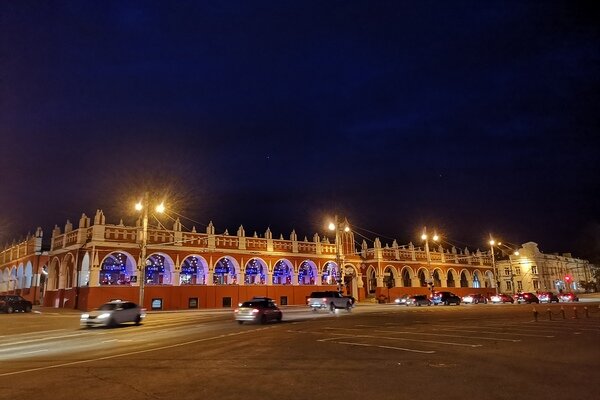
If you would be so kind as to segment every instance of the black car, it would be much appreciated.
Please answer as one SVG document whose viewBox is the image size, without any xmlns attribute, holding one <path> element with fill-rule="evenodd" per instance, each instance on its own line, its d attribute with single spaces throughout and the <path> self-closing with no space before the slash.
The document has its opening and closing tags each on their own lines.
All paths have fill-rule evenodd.
<svg viewBox="0 0 600 400">
<path fill-rule="evenodd" d="M 515 297 L 516 302 L 520 304 L 521 303 L 525 303 L 529 304 L 534 303 L 539 303 L 540 301 L 536 295 L 532 293 L 526 292 L 528 293 L 518 293 Z"/>
<path fill-rule="evenodd" d="M 32 308 L 32 303 L 18 295 L 0 295 L 0 309 L 6 313 L 12 313 L 16 311 L 27 312 L 31 312 Z"/>
<path fill-rule="evenodd" d="M 442 292 L 436 292 L 432 297 L 432 301 L 434 305 L 442 304 L 447 305 L 453 304 L 458 305 L 462 304 L 461 303 L 461 298 L 453 293 L 445 291 L 440 291 Z"/>
</svg>

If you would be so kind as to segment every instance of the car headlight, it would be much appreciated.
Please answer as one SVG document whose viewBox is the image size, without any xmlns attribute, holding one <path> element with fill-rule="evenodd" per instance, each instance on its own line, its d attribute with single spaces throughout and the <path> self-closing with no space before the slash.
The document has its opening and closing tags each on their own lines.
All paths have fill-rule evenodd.
<svg viewBox="0 0 600 400">
<path fill-rule="evenodd" d="M 85 313 L 81 315 L 81 319 L 87 319 L 89 318 L 89 314 Z"/>
<path fill-rule="evenodd" d="M 104 319 L 110 317 L 110 313 L 104 313 L 102 314 L 101 314 L 96 318 L 100 319 Z"/>
</svg>

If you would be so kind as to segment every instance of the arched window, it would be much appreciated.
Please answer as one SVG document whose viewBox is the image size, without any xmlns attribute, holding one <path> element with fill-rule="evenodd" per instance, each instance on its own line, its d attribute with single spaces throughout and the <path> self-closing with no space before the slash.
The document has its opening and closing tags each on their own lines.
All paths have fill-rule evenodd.
<svg viewBox="0 0 600 400">
<path fill-rule="evenodd" d="M 228 257 L 224 257 L 219 260 L 215 265 L 213 277 L 213 283 L 216 285 L 222 285 L 237 284 L 237 278 L 236 269 L 234 263 Z"/>
<path fill-rule="evenodd" d="M 285 260 L 279 260 L 275 265 L 273 271 L 273 284 L 287 285 L 291 284 L 291 268 Z"/>
<path fill-rule="evenodd" d="M 108 255 L 101 264 L 99 276 L 99 281 L 100 285 L 131 285 L 131 277 L 135 270 L 132 259 L 127 254 L 120 252 L 115 252 Z"/>
<path fill-rule="evenodd" d="M 453 272 L 449 270 L 447 273 L 447 286 L 450 287 L 455 287 L 455 283 L 454 276 Z"/>
<path fill-rule="evenodd" d="M 418 274 L 419 282 L 421 287 L 427 287 L 427 283 L 425 274 L 423 270 L 420 270 Z"/>
<path fill-rule="evenodd" d="M 395 280 L 393 272 L 391 267 L 387 267 L 384 271 L 384 287 L 389 288 L 391 288 L 395 287 Z"/>
<path fill-rule="evenodd" d="M 300 285 L 314 285 L 316 280 L 316 268 L 314 264 L 308 261 L 303 261 L 299 268 L 298 275 L 298 281 Z"/>
<path fill-rule="evenodd" d="M 465 272 L 461 272 L 460 287 L 468 287 L 468 281 Z"/>
<path fill-rule="evenodd" d="M 245 269 L 244 282 L 249 285 L 256 284 L 265 284 L 266 280 L 266 266 L 260 259 L 253 258 L 247 262 Z"/>
<path fill-rule="evenodd" d="M 338 275 L 338 270 L 337 265 L 333 262 L 330 261 L 325 264 L 323 268 L 322 283 L 324 285 L 331 285 L 336 283 Z"/>
<path fill-rule="evenodd" d="M 206 272 L 207 268 L 203 259 L 197 256 L 188 256 L 183 262 L 181 266 L 180 277 L 180 285 L 206 285 Z"/>
<path fill-rule="evenodd" d="M 402 272 L 402 278 L 403 286 L 406 287 L 411 287 L 412 285 L 412 281 L 411 279 L 409 270 L 405 268 Z"/>
<path fill-rule="evenodd" d="M 145 275 L 146 281 L 144 282 L 148 285 L 154 285 L 171 284 L 171 272 L 172 266 L 171 261 L 164 256 L 160 254 L 152 254 L 147 258 L 145 268 Z"/>
<path fill-rule="evenodd" d="M 481 286 L 479 279 L 478 273 L 476 272 L 474 272 L 473 277 L 473 288 L 480 288 Z"/>
<path fill-rule="evenodd" d="M 439 272 L 438 270 L 435 270 L 433 274 L 433 283 L 434 287 L 441 287 L 441 281 L 440 277 Z"/>
</svg>

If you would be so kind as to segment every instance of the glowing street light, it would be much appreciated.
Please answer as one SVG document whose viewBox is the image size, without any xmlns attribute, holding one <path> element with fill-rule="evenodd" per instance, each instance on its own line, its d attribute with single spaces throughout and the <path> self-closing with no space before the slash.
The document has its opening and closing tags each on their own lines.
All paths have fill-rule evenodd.
<svg viewBox="0 0 600 400">
<path fill-rule="evenodd" d="M 341 236 L 342 232 L 349 232 L 350 228 L 347 223 L 342 223 L 338 221 L 338 217 L 336 214 L 334 221 L 329 223 L 328 227 L 330 231 L 335 231 L 336 259 L 336 263 L 338 266 L 339 271 L 338 273 L 339 275 L 337 279 L 338 289 L 339 293 L 343 294 L 343 280 L 345 272 L 343 264 L 344 262 L 341 250 Z"/>
<path fill-rule="evenodd" d="M 149 193 L 145 192 L 143 200 L 135 204 L 135 210 L 143 212 L 141 245 L 140 256 L 140 261 L 137 269 L 140 271 L 139 292 L 139 304 L 143 309 L 144 297 L 144 292 L 146 276 L 146 256 L 147 244 L 148 222 Z M 155 209 L 157 213 L 163 213 L 165 209 L 164 203 L 160 203 Z"/>
<path fill-rule="evenodd" d="M 433 295 L 434 286 L 433 277 L 433 275 L 431 271 L 431 259 L 429 245 L 429 236 L 428 236 L 426 227 L 424 227 L 423 234 L 421 235 L 421 239 L 426 242 L 425 243 L 425 249 L 427 260 L 428 266 L 428 270 L 431 277 L 430 285 L 430 289 Z M 435 242 L 439 241 L 439 236 L 434 231 L 434 235 L 431 239 Z"/>
<path fill-rule="evenodd" d="M 489 243 L 491 251 L 492 259 L 492 267 L 494 272 L 495 280 L 495 290 L 497 296 L 499 293 L 499 282 L 500 284 L 498 273 L 496 266 L 495 259 L 494 250 L 494 246 L 497 242 L 490 236 L 490 238 Z M 501 245 L 500 241 L 497 245 Z"/>
</svg>

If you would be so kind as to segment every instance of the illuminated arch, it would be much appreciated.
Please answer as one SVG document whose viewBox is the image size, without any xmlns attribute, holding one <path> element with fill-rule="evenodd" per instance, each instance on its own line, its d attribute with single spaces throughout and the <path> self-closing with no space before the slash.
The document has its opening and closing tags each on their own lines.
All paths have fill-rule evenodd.
<svg viewBox="0 0 600 400">
<path fill-rule="evenodd" d="M 399 281 L 398 276 L 398 272 L 397 270 L 394 266 L 388 265 L 384 268 L 384 274 L 383 281 L 384 287 L 392 288 L 397 286 L 397 282 Z"/>
<path fill-rule="evenodd" d="M 333 261 L 328 261 L 323 265 L 322 272 L 322 285 L 331 285 L 336 284 L 339 274 L 339 268 L 337 264 Z"/>
<path fill-rule="evenodd" d="M 90 257 L 89 252 L 86 252 L 83 257 L 82 260 L 80 270 L 78 286 L 80 287 L 89 286 L 90 278 Z"/>
<path fill-rule="evenodd" d="M 110 253 L 104 258 L 100 264 L 99 285 L 131 285 L 131 277 L 135 275 L 137 270 L 135 258 L 126 252 L 118 250 Z"/>
<path fill-rule="evenodd" d="M 146 285 L 172 285 L 172 273 L 174 270 L 174 264 L 172 259 L 166 253 L 156 252 L 148 256 L 145 263 L 145 273 Z"/>
<path fill-rule="evenodd" d="M 474 288 L 481 288 L 481 274 L 479 270 L 475 270 L 473 273 L 473 277 L 472 286 Z"/>
<path fill-rule="evenodd" d="M 375 268 L 371 265 L 367 268 L 367 288 L 369 293 L 372 294 L 376 292 L 377 284 L 377 277 Z"/>
<path fill-rule="evenodd" d="M 24 285 L 23 284 L 24 271 L 24 267 L 22 263 L 20 263 L 17 268 L 16 273 L 16 280 L 15 285 L 16 289 L 22 289 Z"/>
<path fill-rule="evenodd" d="M 273 275 L 272 282 L 273 284 L 290 285 L 292 284 L 293 270 L 293 265 L 289 260 L 285 259 L 280 259 L 274 264 L 273 269 Z"/>
<path fill-rule="evenodd" d="M 300 265 L 298 269 L 298 281 L 299 285 L 313 285 L 316 283 L 318 274 L 318 269 L 316 265 L 313 261 L 309 260 L 304 260 Z"/>
<path fill-rule="evenodd" d="M 25 267 L 24 274 L 24 280 L 23 287 L 26 288 L 31 288 L 33 279 L 33 269 L 31 261 L 28 261 Z"/>
<path fill-rule="evenodd" d="M 414 272 L 412 268 L 408 266 L 404 266 L 401 270 L 401 274 L 402 280 L 401 278 L 402 286 L 405 287 L 412 287 L 412 281 L 414 276 Z"/>
<path fill-rule="evenodd" d="M 456 279 L 458 276 L 457 272 L 454 269 L 450 268 L 447 272 L 447 287 L 451 288 L 456 287 Z"/>
<path fill-rule="evenodd" d="M 469 287 L 469 283 L 471 279 L 471 276 L 468 270 L 464 269 L 463 269 L 460 274 L 460 287 Z"/>
<path fill-rule="evenodd" d="M 195 254 L 191 254 L 184 259 L 180 266 L 180 285 L 206 285 L 208 281 L 208 275 L 209 267 L 206 259 L 199 255 Z"/>
<path fill-rule="evenodd" d="M 237 284 L 240 271 L 240 268 L 237 261 L 233 257 L 227 256 L 223 256 L 214 264 L 213 281 L 214 285 L 232 285 Z"/>
<path fill-rule="evenodd" d="M 423 267 L 422 267 L 418 269 L 417 273 L 417 277 L 419 281 L 419 286 L 422 287 L 427 287 L 428 280 L 428 276 L 429 274 L 427 269 Z"/>
<path fill-rule="evenodd" d="M 263 259 L 256 257 L 249 259 L 245 265 L 244 270 L 244 283 L 248 285 L 261 285 L 266 284 L 268 267 L 266 262 Z"/>
</svg>

